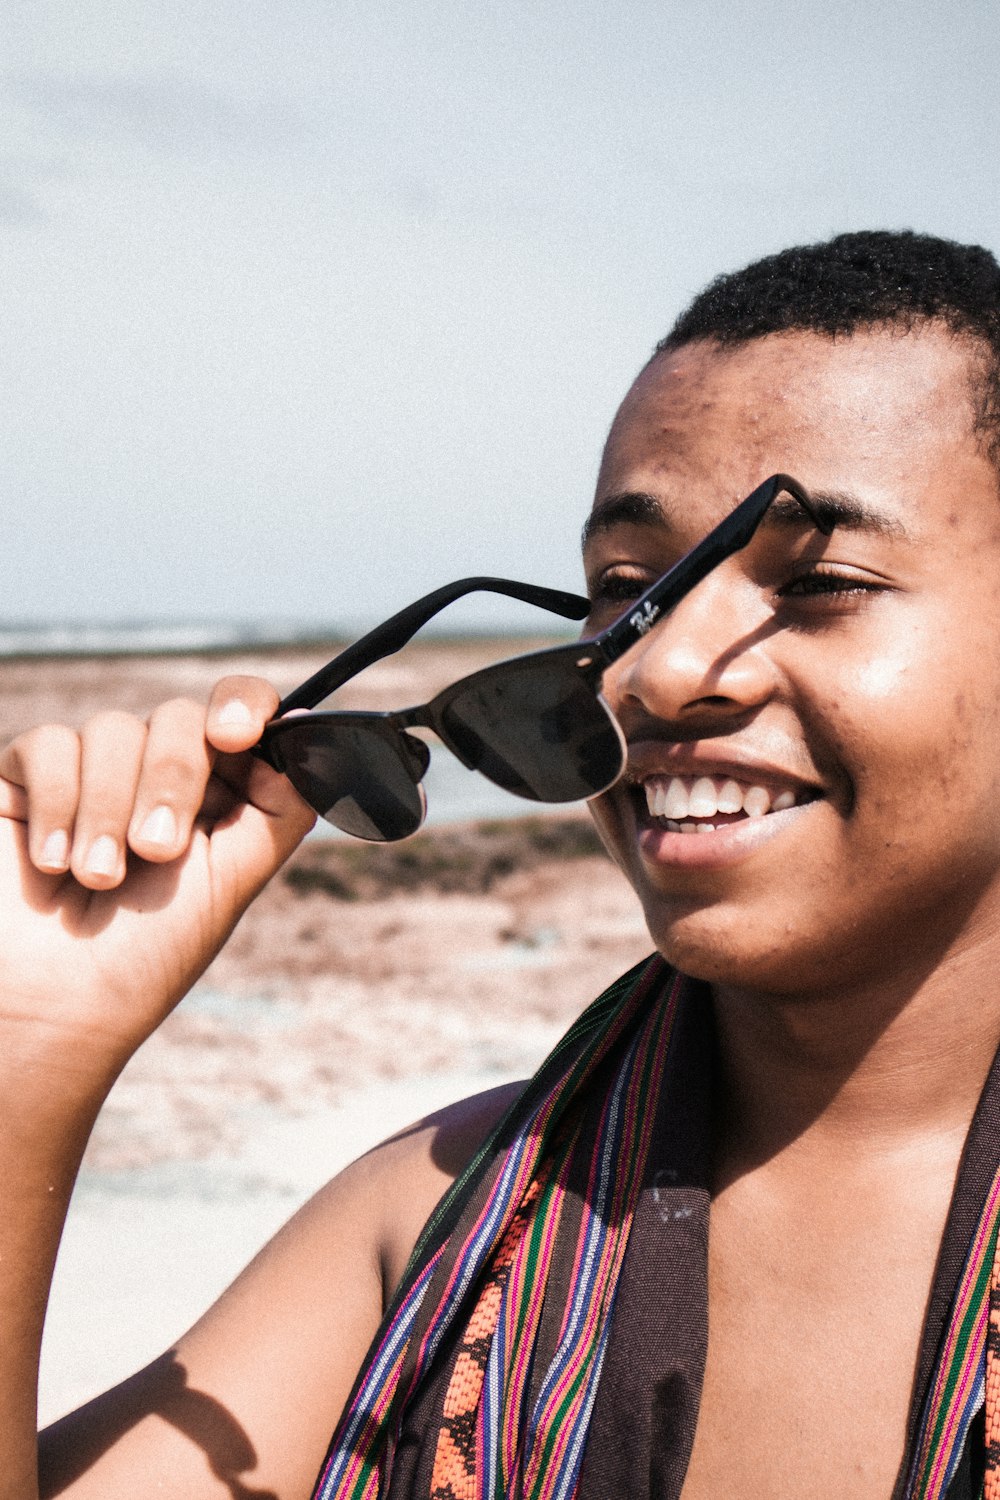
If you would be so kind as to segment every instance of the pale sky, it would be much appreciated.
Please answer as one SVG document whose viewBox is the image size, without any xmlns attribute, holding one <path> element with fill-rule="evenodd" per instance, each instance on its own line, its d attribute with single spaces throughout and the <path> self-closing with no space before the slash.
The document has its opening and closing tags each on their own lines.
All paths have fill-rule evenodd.
<svg viewBox="0 0 1000 1500">
<path fill-rule="evenodd" d="M 0 620 L 285 616 L 317 622 L 371 621 L 448 578 L 487 571 L 572 587 L 579 584 L 578 540 L 605 431 L 630 379 L 687 299 L 714 274 L 785 245 L 859 227 L 911 227 L 1000 248 L 1000 6 L 997 1 L 729 0 L 495 0 L 268 0 L 4 0 L 0 12 L 0 270 L 5 330 L 0 349 L 4 420 L 0 465 L 6 540 Z"/>
</svg>

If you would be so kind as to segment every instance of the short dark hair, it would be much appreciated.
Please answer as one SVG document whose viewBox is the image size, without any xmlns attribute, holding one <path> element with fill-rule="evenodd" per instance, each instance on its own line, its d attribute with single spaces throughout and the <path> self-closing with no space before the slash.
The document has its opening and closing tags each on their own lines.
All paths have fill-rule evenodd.
<svg viewBox="0 0 1000 1500">
<path fill-rule="evenodd" d="M 972 376 L 976 429 L 983 434 L 990 457 L 1000 466 L 1000 266 L 989 250 L 911 231 L 846 232 L 824 242 L 790 248 L 715 279 L 682 313 L 666 337 L 657 345 L 656 356 L 702 338 L 733 346 L 783 331 L 805 331 L 835 337 L 886 324 L 908 329 L 931 320 L 946 325 L 954 334 L 978 342 L 984 357 Z"/>
</svg>

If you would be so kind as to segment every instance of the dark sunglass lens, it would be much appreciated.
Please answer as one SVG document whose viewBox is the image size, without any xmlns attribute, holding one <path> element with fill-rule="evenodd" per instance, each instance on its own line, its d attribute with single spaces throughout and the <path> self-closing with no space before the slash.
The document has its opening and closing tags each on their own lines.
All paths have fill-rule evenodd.
<svg viewBox="0 0 1000 1500">
<path fill-rule="evenodd" d="M 369 841 L 394 841 L 408 836 L 421 827 L 425 805 L 422 789 L 415 779 L 423 768 L 415 762 L 411 773 L 403 744 L 398 747 L 368 726 L 340 722 L 335 725 L 314 724 L 305 719 L 291 723 L 280 732 L 280 751 L 285 774 L 310 806 L 341 831 Z"/>
<path fill-rule="evenodd" d="M 544 663 L 483 673 L 469 688 L 450 699 L 442 713 L 442 725 L 476 770 L 516 795 L 542 801 L 561 802 L 590 797 L 606 788 L 621 771 L 622 753 L 618 730 L 592 687 L 571 670 Z"/>
</svg>

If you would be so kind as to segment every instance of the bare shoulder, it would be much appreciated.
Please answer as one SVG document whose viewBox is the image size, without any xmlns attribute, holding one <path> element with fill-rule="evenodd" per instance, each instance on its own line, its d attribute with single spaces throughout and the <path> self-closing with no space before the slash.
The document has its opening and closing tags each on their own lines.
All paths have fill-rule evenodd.
<svg viewBox="0 0 1000 1500">
<path fill-rule="evenodd" d="M 405 1129 L 346 1168 L 296 1214 L 177 1346 L 130 1380 L 55 1425 L 41 1440 L 42 1495 L 65 1495 L 70 1500 L 122 1500 L 133 1495 L 137 1476 L 155 1468 L 164 1500 L 227 1500 L 252 1478 L 252 1493 L 308 1497 L 329 1439 L 390 1296 L 427 1217 L 522 1087 L 507 1085 L 459 1102 Z"/>
<path fill-rule="evenodd" d="M 525 1085 L 520 1083 L 504 1085 L 455 1103 L 404 1130 L 352 1165 L 347 1171 L 357 1180 L 353 1190 L 360 1190 L 362 1180 L 373 1196 L 378 1218 L 372 1227 L 379 1252 L 385 1303 L 389 1299 L 405 1267 L 421 1229 L 437 1203 L 464 1168 Z"/>
</svg>

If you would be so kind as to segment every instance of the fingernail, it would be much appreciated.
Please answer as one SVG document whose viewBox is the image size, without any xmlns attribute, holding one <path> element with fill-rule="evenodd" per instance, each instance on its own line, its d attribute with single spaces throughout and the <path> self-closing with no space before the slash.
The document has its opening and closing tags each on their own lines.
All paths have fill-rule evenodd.
<svg viewBox="0 0 1000 1500">
<path fill-rule="evenodd" d="M 160 805 L 151 812 L 142 825 L 139 836 L 144 842 L 166 846 L 172 846 L 176 840 L 177 832 L 176 820 L 172 809 L 165 805 Z"/>
<path fill-rule="evenodd" d="M 49 834 L 44 843 L 41 852 L 39 862 L 42 866 L 55 870 L 62 870 L 67 867 L 69 855 L 69 838 L 66 830 L 58 830 Z"/>
<path fill-rule="evenodd" d="M 97 838 L 91 847 L 87 858 L 86 867 L 88 873 L 99 876 L 112 876 L 117 872 L 119 860 L 119 851 L 117 842 L 110 835 L 104 835 Z"/>
<path fill-rule="evenodd" d="M 242 700 L 231 700 L 220 709 L 217 714 L 217 723 L 221 725 L 245 726 L 253 723 L 253 716 L 247 705 Z"/>
</svg>

